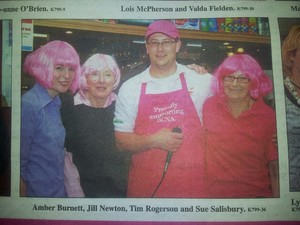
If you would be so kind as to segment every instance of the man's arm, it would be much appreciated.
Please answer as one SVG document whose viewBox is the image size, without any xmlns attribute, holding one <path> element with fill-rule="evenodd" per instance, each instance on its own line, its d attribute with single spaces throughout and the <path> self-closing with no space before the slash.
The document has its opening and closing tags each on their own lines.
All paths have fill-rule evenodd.
<svg viewBox="0 0 300 225">
<path fill-rule="evenodd" d="M 176 151 L 180 146 L 182 142 L 183 138 L 183 134 L 179 133 L 175 133 L 168 129 L 164 128 L 153 134 L 149 135 L 139 135 L 129 132 L 125 132 L 115 131 L 115 135 L 117 148 L 121 151 L 128 151 L 134 153 L 136 153 L 154 148 L 159 148 L 163 150 L 170 151 Z"/>
<path fill-rule="evenodd" d="M 279 179 L 278 168 L 279 170 L 278 160 L 274 160 L 274 161 L 269 162 L 269 170 L 271 181 L 271 186 L 273 194 L 273 197 L 279 197 Z"/>
</svg>

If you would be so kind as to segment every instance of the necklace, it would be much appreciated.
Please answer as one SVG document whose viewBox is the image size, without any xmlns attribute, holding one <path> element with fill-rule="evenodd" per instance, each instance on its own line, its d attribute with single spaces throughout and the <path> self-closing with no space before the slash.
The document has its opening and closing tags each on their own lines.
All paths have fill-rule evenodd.
<svg viewBox="0 0 300 225">
<path fill-rule="evenodd" d="M 290 81 L 296 88 L 300 89 L 300 85 L 299 87 L 294 81 L 290 79 Z"/>
<path fill-rule="evenodd" d="M 295 83 L 291 81 L 289 77 L 286 77 L 285 82 L 286 85 L 289 90 L 297 102 L 298 105 L 300 105 L 300 98 L 296 90 L 295 86 L 300 89 L 300 87 L 295 84 L 293 84 Z"/>
</svg>

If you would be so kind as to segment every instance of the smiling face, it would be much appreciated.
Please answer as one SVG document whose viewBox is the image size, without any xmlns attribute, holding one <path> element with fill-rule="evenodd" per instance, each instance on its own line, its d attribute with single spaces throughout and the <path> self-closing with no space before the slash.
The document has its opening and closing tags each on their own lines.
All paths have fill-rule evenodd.
<svg viewBox="0 0 300 225">
<path fill-rule="evenodd" d="M 53 98 L 60 93 L 63 93 L 67 91 L 70 87 L 74 79 L 75 73 L 75 68 L 61 65 L 56 65 L 55 67 L 54 65 L 53 75 L 52 88 L 47 89 L 48 92 L 52 98 Z"/>
<path fill-rule="evenodd" d="M 160 33 L 155 33 L 151 35 L 147 41 L 146 47 L 151 63 L 151 69 L 154 74 L 158 73 L 157 72 L 161 75 L 171 75 L 168 73 L 174 73 L 174 67 L 176 71 L 176 54 L 179 50 L 181 45 L 181 41 L 176 41 L 173 39 L 164 34 Z"/>
<path fill-rule="evenodd" d="M 228 76 L 224 77 L 223 83 L 224 87 L 224 92 L 226 96 L 229 101 L 235 101 L 233 102 L 239 101 L 239 102 L 243 101 L 247 101 L 251 98 L 250 93 L 250 89 L 251 81 L 245 77 L 240 73 L 235 73 Z"/>
<path fill-rule="evenodd" d="M 92 105 L 92 106 L 96 106 L 95 107 L 104 105 L 108 97 L 112 92 L 114 87 L 115 79 L 113 72 L 108 68 L 107 67 L 99 71 L 95 71 L 91 73 L 86 76 L 87 86 L 87 92 L 88 98 Z"/>
</svg>

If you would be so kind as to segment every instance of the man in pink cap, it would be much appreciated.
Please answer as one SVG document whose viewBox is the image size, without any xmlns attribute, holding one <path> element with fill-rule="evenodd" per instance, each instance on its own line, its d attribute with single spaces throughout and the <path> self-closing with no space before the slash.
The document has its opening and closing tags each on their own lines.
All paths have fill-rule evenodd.
<svg viewBox="0 0 300 225">
<path fill-rule="evenodd" d="M 204 102 L 210 95 L 210 89 L 211 75 L 207 74 L 200 76 L 194 71 L 176 62 L 176 55 L 179 51 L 181 46 L 179 32 L 174 23 L 166 20 L 157 20 L 148 26 L 146 34 L 146 49 L 151 63 L 149 68 L 125 82 L 119 92 L 116 107 L 114 124 L 117 147 L 121 150 L 133 152 L 129 176 L 127 197 L 195 198 L 205 197 L 203 181 L 204 171 L 204 160 L 203 135 L 201 123 L 202 107 Z"/>
</svg>

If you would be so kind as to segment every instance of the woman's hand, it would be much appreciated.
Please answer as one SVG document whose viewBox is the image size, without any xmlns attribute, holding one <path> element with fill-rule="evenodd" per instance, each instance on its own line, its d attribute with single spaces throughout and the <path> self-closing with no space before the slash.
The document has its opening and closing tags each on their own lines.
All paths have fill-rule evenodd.
<svg viewBox="0 0 300 225">
<path fill-rule="evenodd" d="M 273 142 L 275 146 L 278 146 L 278 141 L 276 132 L 272 137 L 272 142 Z"/>
<path fill-rule="evenodd" d="M 208 73 L 207 69 L 203 66 L 202 66 L 195 64 L 189 64 L 191 65 L 187 65 L 186 67 L 193 70 L 200 75 L 202 75 Z"/>
</svg>

